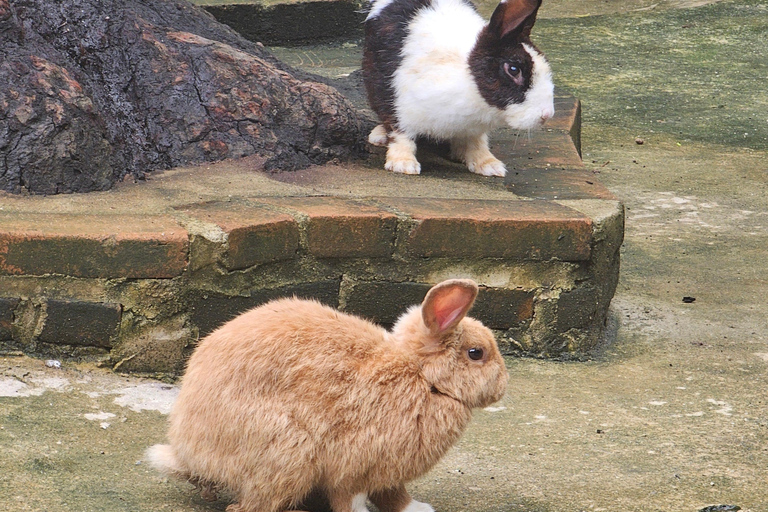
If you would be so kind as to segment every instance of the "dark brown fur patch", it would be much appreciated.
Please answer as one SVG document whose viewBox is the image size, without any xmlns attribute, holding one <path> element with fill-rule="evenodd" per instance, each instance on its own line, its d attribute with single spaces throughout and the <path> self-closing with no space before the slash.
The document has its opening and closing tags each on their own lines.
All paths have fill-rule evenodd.
<svg viewBox="0 0 768 512">
<path fill-rule="evenodd" d="M 503 110 L 510 104 L 524 102 L 526 93 L 531 86 L 533 71 L 533 61 L 531 55 L 523 48 L 523 43 L 533 46 L 530 40 L 530 35 L 541 0 L 510 0 L 497 6 L 488 24 L 479 34 L 477 43 L 469 57 L 470 70 L 482 96 L 489 104 Z M 504 63 L 522 70 L 523 82 L 518 85 L 504 72 Z"/>
<path fill-rule="evenodd" d="M 362 68 L 364 82 L 369 103 L 371 107 L 385 125 L 388 131 L 397 126 L 393 81 L 394 74 L 401 62 L 401 52 L 408 33 L 408 25 L 419 10 L 430 5 L 432 0 L 396 0 L 381 11 L 376 17 L 365 22 L 365 38 Z"/>
<path fill-rule="evenodd" d="M 507 42 L 503 44 L 485 27 L 478 38 L 478 41 L 469 58 L 471 72 L 481 94 L 487 103 L 500 109 L 505 109 L 510 103 L 523 103 L 526 93 L 531 85 L 533 69 L 533 62 L 531 56 L 522 46 L 522 41 L 511 44 Z M 522 74 L 524 79 L 522 85 L 516 85 L 505 73 L 503 68 L 505 61 L 522 70 Z"/>
</svg>

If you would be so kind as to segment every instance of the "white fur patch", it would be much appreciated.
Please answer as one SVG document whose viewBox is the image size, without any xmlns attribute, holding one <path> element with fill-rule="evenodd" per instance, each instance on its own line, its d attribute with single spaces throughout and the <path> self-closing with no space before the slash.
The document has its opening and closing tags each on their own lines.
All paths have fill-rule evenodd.
<svg viewBox="0 0 768 512">
<path fill-rule="evenodd" d="M 521 103 L 514 103 L 507 106 L 504 113 L 506 122 L 511 128 L 524 130 L 536 127 L 554 115 L 554 88 L 550 66 L 544 57 L 531 46 L 523 44 L 524 49 L 531 55 L 533 62 L 533 73 L 531 86 L 526 93 L 525 100 Z"/>
<path fill-rule="evenodd" d="M 374 0 L 371 4 L 371 9 L 367 17 L 366 16 L 366 21 L 374 18 L 378 16 L 382 10 L 392 3 L 395 0 Z"/>
<path fill-rule="evenodd" d="M 411 500 L 411 502 L 404 508 L 402 512 L 434 512 L 434 510 L 428 503 L 419 502 L 415 500 Z"/>
<path fill-rule="evenodd" d="M 352 500 L 352 512 L 369 512 L 367 505 L 367 495 L 362 493 L 354 496 Z"/>
<path fill-rule="evenodd" d="M 368 137 L 368 142 L 375 146 L 379 146 L 386 147 L 388 142 L 388 135 L 383 125 L 379 124 L 371 131 Z"/>
<path fill-rule="evenodd" d="M 394 75 L 395 103 L 399 130 L 414 139 L 417 135 L 424 135 L 439 139 L 450 139 L 457 136 L 479 136 L 493 128 L 504 123 L 504 112 L 489 105 L 484 101 L 471 74 L 468 63 L 468 57 L 485 22 L 475 11 L 462 0 L 434 0 L 430 7 L 422 9 L 410 22 L 402 53 L 402 61 Z"/>
</svg>

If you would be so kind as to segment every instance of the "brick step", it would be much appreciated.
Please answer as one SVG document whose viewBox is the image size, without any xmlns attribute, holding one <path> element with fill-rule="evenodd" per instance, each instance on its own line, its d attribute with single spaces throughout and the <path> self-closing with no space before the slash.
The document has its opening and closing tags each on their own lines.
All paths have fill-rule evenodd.
<svg viewBox="0 0 768 512">
<path fill-rule="evenodd" d="M 511 169 L 506 180 L 478 177 L 445 159 L 438 148 L 426 148 L 422 176 L 400 176 L 383 171 L 375 154 L 368 163 L 323 166 L 290 173 L 268 174 L 254 169 L 259 162 L 247 159 L 159 173 L 146 183 L 124 184 L 112 191 L 81 196 L 29 197 L 0 196 L 0 349 L 47 356 L 96 358 L 121 371 L 177 373 L 197 340 L 234 315 L 274 298 L 294 295 L 313 299 L 388 325 L 411 304 L 418 303 L 432 284 L 450 277 L 473 277 L 482 287 L 472 314 L 497 331 L 504 352 L 552 356 L 572 356 L 588 352 L 598 341 L 617 280 L 623 228 L 623 207 L 582 165 L 572 136 L 579 117 L 578 101 L 562 99 L 555 121 L 523 142 L 504 132 L 494 139 L 495 151 Z"/>
</svg>

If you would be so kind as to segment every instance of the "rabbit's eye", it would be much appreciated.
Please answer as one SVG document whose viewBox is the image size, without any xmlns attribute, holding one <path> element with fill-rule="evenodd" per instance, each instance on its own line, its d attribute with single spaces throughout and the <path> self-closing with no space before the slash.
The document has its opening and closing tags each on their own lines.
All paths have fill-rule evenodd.
<svg viewBox="0 0 768 512">
<path fill-rule="evenodd" d="M 467 353 L 469 358 L 476 361 L 482 359 L 484 354 L 483 350 L 479 348 L 472 348 L 467 351 Z"/>
<path fill-rule="evenodd" d="M 510 62 L 505 62 L 503 65 L 503 69 L 506 75 L 518 86 L 522 86 L 524 81 L 521 68 Z"/>
</svg>

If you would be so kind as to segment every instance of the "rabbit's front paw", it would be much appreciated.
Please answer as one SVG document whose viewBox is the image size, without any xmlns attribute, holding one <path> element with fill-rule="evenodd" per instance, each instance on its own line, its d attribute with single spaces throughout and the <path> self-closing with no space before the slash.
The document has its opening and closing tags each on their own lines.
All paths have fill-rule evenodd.
<svg viewBox="0 0 768 512">
<path fill-rule="evenodd" d="M 415 158 L 391 159 L 388 158 L 385 164 L 385 169 L 393 172 L 413 175 L 420 174 L 420 164 Z"/>
<path fill-rule="evenodd" d="M 385 169 L 393 172 L 407 174 L 420 174 L 421 167 L 415 156 L 416 148 L 416 144 L 412 139 L 400 132 L 393 132 L 391 141 L 389 143 L 386 158 Z"/>
<path fill-rule="evenodd" d="M 507 174 L 507 170 L 504 163 L 494 157 L 489 153 L 488 157 L 479 161 L 468 161 L 467 164 L 468 168 L 471 172 L 485 176 L 496 176 L 503 177 Z"/>
<path fill-rule="evenodd" d="M 368 142 L 372 145 L 382 147 L 386 147 L 388 142 L 388 135 L 386 130 L 382 124 L 379 124 L 371 131 L 368 137 Z"/>
</svg>

